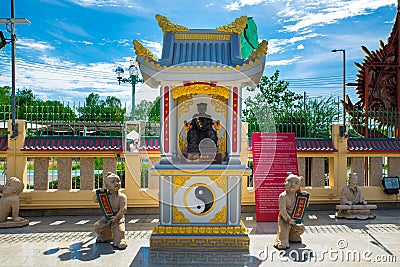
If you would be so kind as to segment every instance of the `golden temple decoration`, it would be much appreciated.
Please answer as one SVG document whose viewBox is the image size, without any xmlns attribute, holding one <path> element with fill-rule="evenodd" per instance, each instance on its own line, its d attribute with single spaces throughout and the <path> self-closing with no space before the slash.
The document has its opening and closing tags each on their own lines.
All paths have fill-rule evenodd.
<svg viewBox="0 0 400 267">
<path fill-rule="evenodd" d="M 226 213 L 226 206 L 224 206 L 213 218 L 209 220 L 209 223 L 226 223 L 227 218 Z"/>
<path fill-rule="evenodd" d="M 209 227 L 201 226 L 161 226 L 157 225 L 153 230 L 153 234 L 170 235 L 176 235 L 177 233 L 182 234 L 186 234 L 201 235 L 206 234 L 229 235 L 240 235 L 247 234 L 247 230 L 243 224 L 240 226 L 213 226 Z"/>
<path fill-rule="evenodd" d="M 141 56 L 149 58 L 154 61 L 158 61 L 159 60 L 155 58 L 152 53 L 149 49 L 144 47 L 145 46 L 136 40 L 134 40 L 133 43 L 135 50 L 135 52 L 137 56 Z"/>
<path fill-rule="evenodd" d="M 183 114 L 187 113 L 190 109 L 190 108 L 193 104 L 192 95 L 182 95 L 178 100 L 178 118 L 180 118 L 182 114 Z"/>
<path fill-rule="evenodd" d="M 229 41 L 230 39 L 230 35 L 228 34 L 214 34 L 204 33 L 200 34 L 192 33 L 193 34 L 185 33 L 178 33 L 176 34 L 175 35 L 175 40 L 205 40 L 224 41 Z"/>
<path fill-rule="evenodd" d="M 173 178 L 173 184 L 174 194 L 176 193 L 179 188 L 183 186 L 186 182 L 188 180 L 192 177 L 190 176 L 176 176 L 174 177 Z"/>
<path fill-rule="evenodd" d="M 218 187 L 222 189 L 225 194 L 227 193 L 227 177 L 225 176 L 212 176 L 208 178 L 210 178 L 210 179 L 214 181 L 214 182 Z"/>
<path fill-rule="evenodd" d="M 223 114 L 224 118 L 226 118 L 227 100 L 227 98 L 225 98 L 220 95 L 213 95 L 211 100 L 211 104 L 215 107 L 215 112 L 222 114 Z"/>
<path fill-rule="evenodd" d="M 241 221 L 239 226 L 164 226 L 156 225 L 153 231 L 153 234 L 170 235 L 182 234 L 199 235 L 207 234 L 228 235 L 239 235 L 248 234 L 247 230 L 243 222 Z M 226 216 L 225 219 L 226 221 Z"/>
<path fill-rule="evenodd" d="M 191 221 L 185 217 L 185 215 L 180 211 L 178 209 L 175 205 L 173 208 L 173 222 L 176 223 L 190 223 Z"/>
<path fill-rule="evenodd" d="M 227 32 L 232 33 L 241 34 L 243 30 L 246 26 L 247 20 L 247 16 L 241 16 L 240 18 L 236 18 L 235 21 L 227 25 L 221 26 L 217 28 L 216 27 L 216 31 L 221 32 Z"/>
<path fill-rule="evenodd" d="M 180 25 L 178 25 L 172 22 L 166 17 L 159 14 L 157 14 L 156 17 L 155 17 L 158 22 L 159 27 L 161 28 L 164 33 L 169 32 L 185 32 L 189 30 L 188 28 Z"/>
<path fill-rule="evenodd" d="M 184 153 L 182 152 L 186 151 L 188 145 L 187 138 L 188 137 L 181 137 L 179 132 L 178 138 L 178 142 L 180 143 L 178 143 L 180 154 L 179 152 L 178 154 L 179 159 L 181 155 L 180 153 Z"/>
<path fill-rule="evenodd" d="M 268 42 L 267 40 L 263 40 L 258 46 L 250 55 L 246 60 L 246 61 L 252 59 L 256 58 L 257 57 L 265 56 L 267 53 L 268 46 Z"/>
<path fill-rule="evenodd" d="M 192 84 L 190 85 L 178 86 L 173 88 L 172 95 L 174 99 L 181 97 L 181 96 L 199 94 L 218 95 L 223 97 L 228 100 L 230 92 L 228 87 L 218 86 L 213 86 L 205 84 Z"/>
<path fill-rule="evenodd" d="M 177 170 L 156 170 L 152 169 L 148 172 L 152 175 L 166 176 L 173 175 L 174 177 L 180 175 L 193 175 L 201 173 L 201 175 L 219 175 L 224 174 L 222 175 L 248 176 L 252 174 L 252 173 L 251 169 L 246 169 L 230 170 L 226 169 L 220 170 L 209 170 L 199 169 L 187 170 L 189 169 L 183 170 L 185 169 Z"/>
</svg>

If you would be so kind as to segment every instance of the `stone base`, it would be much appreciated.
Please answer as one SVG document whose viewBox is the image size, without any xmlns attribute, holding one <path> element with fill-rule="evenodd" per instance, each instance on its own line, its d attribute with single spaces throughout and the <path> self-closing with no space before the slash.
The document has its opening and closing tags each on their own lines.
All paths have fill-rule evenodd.
<svg viewBox="0 0 400 267">
<path fill-rule="evenodd" d="M 162 250 L 164 251 L 156 250 L 148 250 L 148 256 L 149 262 L 151 266 L 220 266 L 253 266 L 258 265 L 253 262 L 255 261 L 254 257 L 242 251 L 220 251 L 222 250 L 215 251 L 193 250 Z"/>
<path fill-rule="evenodd" d="M 246 229 L 243 223 L 241 221 L 241 226 L 159 226 L 161 225 L 156 226 L 150 238 L 150 250 L 204 250 L 213 251 L 217 250 L 236 251 L 248 251 L 250 240 Z"/>
<path fill-rule="evenodd" d="M 14 222 L 10 216 L 5 222 L 0 223 L 0 228 L 12 228 L 23 227 L 29 225 L 29 220 L 28 220 L 21 218 L 22 220 L 18 222 L 15 221 Z"/>
<path fill-rule="evenodd" d="M 338 210 L 335 214 L 336 219 L 337 218 L 354 219 L 359 219 L 363 220 L 368 219 L 374 219 L 376 216 L 369 210 L 373 209 L 377 209 L 377 205 L 372 205 L 368 204 L 366 205 L 336 205 L 336 209 Z"/>
</svg>

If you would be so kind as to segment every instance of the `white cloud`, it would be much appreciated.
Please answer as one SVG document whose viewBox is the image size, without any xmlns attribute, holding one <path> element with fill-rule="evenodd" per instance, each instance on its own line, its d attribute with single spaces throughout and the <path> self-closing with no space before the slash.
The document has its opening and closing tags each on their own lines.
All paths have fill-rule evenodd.
<svg viewBox="0 0 400 267">
<path fill-rule="evenodd" d="M 232 1 L 230 4 L 223 6 L 227 9 L 231 11 L 238 10 L 242 8 L 242 7 L 249 6 L 257 5 L 262 3 L 266 3 L 270 2 L 271 3 L 276 1 L 270 0 L 240 0 L 238 1 Z"/>
<path fill-rule="evenodd" d="M 299 44 L 297 47 L 298 50 L 301 50 L 305 48 L 303 44 Z"/>
<path fill-rule="evenodd" d="M 314 26 L 319 26 L 336 23 L 337 21 L 357 16 L 370 14 L 375 10 L 382 7 L 396 4 L 397 0 L 354 0 L 350 1 L 342 0 L 335 1 L 321 0 L 317 1 L 301 0 L 293 1 L 289 4 L 281 11 L 277 14 L 286 19 L 282 22 L 290 24 L 284 26 L 285 30 L 291 32 L 296 32 L 307 29 Z"/>
<path fill-rule="evenodd" d="M 162 43 L 151 41 L 146 40 L 142 40 L 143 43 L 145 47 L 149 48 L 152 52 L 156 58 L 161 58 L 162 50 Z"/>
<path fill-rule="evenodd" d="M 268 40 L 268 54 L 274 54 L 281 53 L 285 52 L 288 48 L 288 46 L 294 45 L 295 43 L 305 41 L 309 39 L 323 36 L 323 35 L 315 33 L 309 33 L 311 34 L 301 35 L 286 39 L 285 38 L 281 39 L 272 39 Z"/>
<path fill-rule="evenodd" d="M 128 1 L 108 0 L 68 0 L 73 3 L 84 7 L 101 6 L 118 6 L 122 3 L 126 3 Z"/>
<path fill-rule="evenodd" d="M 66 102 L 71 101 L 78 101 L 82 102 L 91 92 L 98 94 L 102 97 L 110 96 L 114 96 L 120 99 L 122 103 L 126 103 L 129 110 L 131 105 L 131 85 L 122 83 L 119 85 L 114 72 L 116 65 L 128 66 L 130 57 L 123 58 L 123 61 L 115 63 L 99 62 L 94 62 L 86 64 L 79 64 L 68 61 L 64 61 L 56 57 L 41 56 L 40 63 L 25 60 L 18 58 L 16 63 L 18 67 L 16 81 L 17 88 L 27 88 L 32 89 L 34 94 L 39 96 L 42 100 L 57 100 Z M 147 85 L 141 84 L 136 85 L 136 104 L 144 99 L 149 100 L 154 100 L 159 94 L 159 90 L 150 88 Z M 4 75 L 0 75 L 0 84 L 11 84 L 11 73 L 5 70 Z M 0 67 L 8 70 L 11 64 L 8 56 L 4 56 L 0 55 L 0 59 L 6 63 Z"/>
<path fill-rule="evenodd" d="M 18 39 L 16 43 L 18 47 L 18 49 L 31 49 L 43 51 L 47 50 L 51 50 L 56 49 L 51 44 L 44 42 L 39 42 L 35 40 L 31 39 L 21 38 L 23 39 Z"/>
<path fill-rule="evenodd" d="M 282 66 L 289 65 L 299 60 L 301 58 L 298 56 L 295 57 L 291 59 L 287 59 L 274 61 L 268 61 L 266 62 L 266 66 Z"/>
<path fill-rule="evenodd" d="M 240 8 L 240 6 L 238 2 L 233 2 L 225 6 L 225 8 L 231 11 L 239 10 Z"/>
</svg>

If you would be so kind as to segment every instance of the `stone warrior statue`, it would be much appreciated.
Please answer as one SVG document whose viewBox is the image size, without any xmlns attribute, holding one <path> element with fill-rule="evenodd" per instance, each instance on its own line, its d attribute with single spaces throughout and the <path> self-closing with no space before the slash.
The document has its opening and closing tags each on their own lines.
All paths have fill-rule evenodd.
<svg viewBox="0 0 400 267">
<path fill-rule="evenodd" d="M 207 107 L 207 103 L 197 103 L 198 110 L 198 114 L 193 115 L 187 135 L 188 146 L 186 151 L 189 153 L 200 153 L 199 146 L 200 143 L 203 139 L 208 138 L 214 142 L 217 148 L 218 137 L 215 129 L 213 128 L 214 122 L 210 115 L 206 113 Z"/>
</svg>

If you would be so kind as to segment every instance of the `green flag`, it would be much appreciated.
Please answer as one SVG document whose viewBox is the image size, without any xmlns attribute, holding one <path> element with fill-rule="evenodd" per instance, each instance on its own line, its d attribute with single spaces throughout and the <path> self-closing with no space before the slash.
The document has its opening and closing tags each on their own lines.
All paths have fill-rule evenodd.
<svg viewBox="0 0 400 267">
<path fill-rule="evenodd" d="M 241 35 L 241 50 L 242 58 L 244 59 L 248 57 L 254 49 L 256 49 L 258 45 L 258 40 L 257 27 L 252 17 L 249 17 L 247 20 L 246 26 Z"/>
</svg>

